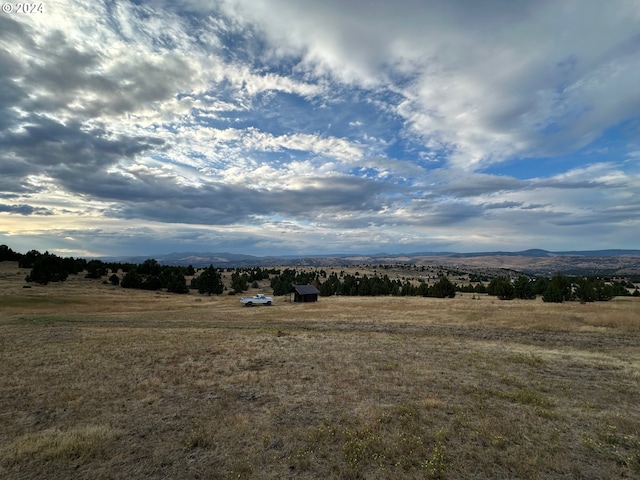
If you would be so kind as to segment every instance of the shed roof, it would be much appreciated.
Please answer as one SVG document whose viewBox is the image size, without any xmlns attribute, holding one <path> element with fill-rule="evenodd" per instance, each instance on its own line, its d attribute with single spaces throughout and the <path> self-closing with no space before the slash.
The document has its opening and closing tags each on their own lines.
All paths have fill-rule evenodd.
<svg viewBox="0 0 640 480">
<path fill-rule="evenodd" d="M 312 285 L 292 285 L 291 293 L 292 292 L 294 291 L 300 295 L 307 295 L 320 294 L 319 290 L 315 287 Z"/>
</svg>

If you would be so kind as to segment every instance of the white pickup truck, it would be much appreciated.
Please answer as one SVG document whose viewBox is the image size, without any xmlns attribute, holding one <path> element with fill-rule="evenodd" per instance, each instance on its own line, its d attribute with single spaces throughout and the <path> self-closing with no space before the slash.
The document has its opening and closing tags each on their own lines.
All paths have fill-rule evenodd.
<svg viewBox="0 0 640 480">
<path fill-rule="evenodd" d="M 273 299 L 272 297 L 268 297 L 263 294 L 258 294 L 252 297 L 242 297 L 240 300 L 242 304 L 248 307 L 255 305 L 261 304 L 266 305 L 272 305 Z"/>
</svg>

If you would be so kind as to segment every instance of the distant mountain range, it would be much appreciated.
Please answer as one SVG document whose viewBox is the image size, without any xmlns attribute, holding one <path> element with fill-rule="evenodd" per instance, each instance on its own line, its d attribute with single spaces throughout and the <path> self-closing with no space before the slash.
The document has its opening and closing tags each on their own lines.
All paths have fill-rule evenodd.
<svg viewBox="0 0 640 480">
<path fill-rule="evenodd" d="M 106 258 L 102 260 L 136 263 L 140 263 L 149 258 L 153 258 L 163 265 L 205 267 L 212 264 L 217 267 L 259 267 L 286 266 L 342 266 L 372 264 L 421 264 L 511 269 L 533 274 L 550 274 L 558 272 L 573 274 L 640 274 L 640 250 L 624 250 L 616 249 L 589 251 L 569 251 L 555 252 L 539 249 L 531 249 L 517 252 L 482 252 L 466 253 L 444 252 L 420 252 L 404 254 L 379 253 L 370 255 L 344 254 L 301 256 L 270 256 L 266 257 L 229 253 L 214 253 L 190 252 L 134 257 Z"/>
<path fill-rule="evenodd" d="M 525 251 L 513 252 L 504 252 L 500 251 L 492 252 L 462 253 L 451 254 L 450 257 L 462 258 L 466 258 L 486 256 L 515 256 L 534 257 L 538 258 L 545 257 L 570 256 L 587 257 L 609 257 L 630 256 L 635 257 L 640 256 L 640 250 L 631 250 L 613 249 L 603 250 L 581 251 L 568 251 L 552 252 L 540 249 L 530 249 Z"/>
</svg>

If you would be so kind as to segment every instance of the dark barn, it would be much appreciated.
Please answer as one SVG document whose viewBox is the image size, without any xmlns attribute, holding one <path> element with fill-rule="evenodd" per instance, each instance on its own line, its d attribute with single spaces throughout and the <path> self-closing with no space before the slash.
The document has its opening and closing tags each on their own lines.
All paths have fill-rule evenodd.
<svg viewBox="0 0 640 480">
<path fill-rule="evenodd" d="M 293 285 L 290 293 L 294 294 L 293 302 L 315 302 L 318 300 L 319 290 L 312 285 Z"/>
</svg>

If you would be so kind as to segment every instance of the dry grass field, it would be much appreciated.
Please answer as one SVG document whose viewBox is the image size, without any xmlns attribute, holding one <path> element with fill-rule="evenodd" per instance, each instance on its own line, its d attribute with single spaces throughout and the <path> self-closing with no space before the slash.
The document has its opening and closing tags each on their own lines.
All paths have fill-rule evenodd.
<svg viewBox="0 0 640 480">
<path fill-rule="evenodd" d="M 127 290 L 74 276 L 64 283 L 22 289 L 26 271 L 6 261 L 0 264 L 0 478 L 15 479 L 232 479 L 316 479 L 589 479 L 640 478 L 640 300 L 634 297 L 593 304 L 546 304 L 540 301 L 502 301 L 489 297 L 458 296 L 454 299 L 322 297 L 317 304 L 292 304 L 278 297 L 273 307 L 242 308 L 236 296 L 177 295 Z"/>
</svg>

